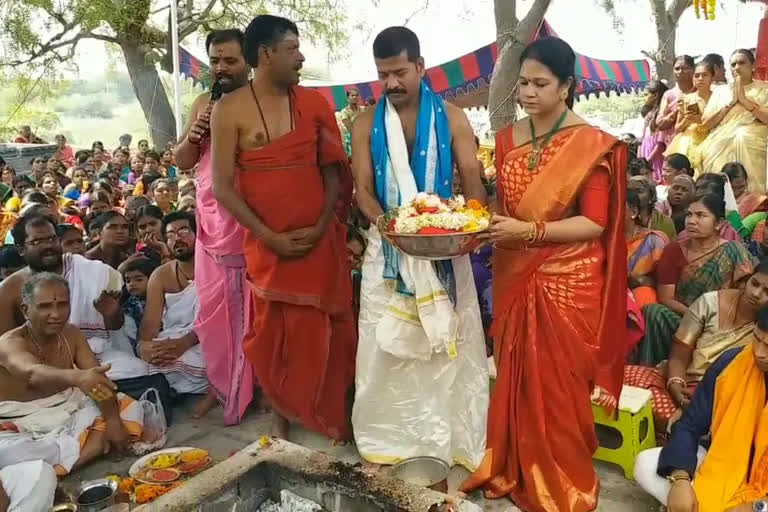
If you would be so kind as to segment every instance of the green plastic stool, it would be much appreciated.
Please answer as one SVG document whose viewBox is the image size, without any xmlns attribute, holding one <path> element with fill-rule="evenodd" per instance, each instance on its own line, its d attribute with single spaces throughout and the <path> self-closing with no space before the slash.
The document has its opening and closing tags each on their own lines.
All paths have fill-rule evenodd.
<svg viewBox="0 0 768 512">
<path fill-rule="evenodd" d="M 618 417 L 615 419 L 608 415 L 602 407 L 592 403 L 595 424 L 610 428 L 618 432 L 621 436 L 621 445 L 615 449 L 599 446 L 592 458 L 612 463 L 619 466 L 623 469 L 625 477 L 629 480 L 634 480 L 634 464 L 638 453 L 644 450 L 655 447 L 655 431 L 652 411 L 651 392 L 645 389 L 624 385 L 622 390 L 619 402 Z"/>
</svg>

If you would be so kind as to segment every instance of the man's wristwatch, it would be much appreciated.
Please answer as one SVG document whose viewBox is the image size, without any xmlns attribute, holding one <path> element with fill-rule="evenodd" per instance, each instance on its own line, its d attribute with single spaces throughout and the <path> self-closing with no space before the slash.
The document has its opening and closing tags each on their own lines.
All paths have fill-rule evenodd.
<svg viewBox="0 0 768 512">
<path fill-rule="evenodd" d="M 756 512 L 768 512 L 768 501 L 764 500 L 760 500 L 762 501 L 757 501 L 753 503 L 753 511 Z"/>
</svg>

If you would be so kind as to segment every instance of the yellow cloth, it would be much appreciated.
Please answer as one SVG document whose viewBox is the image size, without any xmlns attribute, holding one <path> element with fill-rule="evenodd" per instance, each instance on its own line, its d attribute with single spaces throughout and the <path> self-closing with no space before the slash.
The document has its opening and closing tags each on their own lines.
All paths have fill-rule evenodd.
<svg viewBox="0 0 768 512">
<path fill-rule="evenodd" d="M 718 378 L 716 383 L 712 422 L 712 444 L 694 479 L 694 487 L 699 505 L 699 512 L 719 512 L 760 499 L 768 494 L 768 418 L 765 375 L 756 365 L 752 345 L 748 345 L 733 360 Z M 747 475 L 753 444 L 755 448 L 751 474 Z"/>
<path fill-rule="evenodd" d="M 18 213 L 21 208 L 21 198 L 17 197 L 11 197 L 5 204 L 5 210 L 8 212 Z"/>
<path fill-rule="evenodd" d="M 702 172 L 719 172 L 726 163 L 737 160 L 744 165 L 748 173 L 750 190 L 762 194 L 766 192 L 766 143 L 768 139 L 768 125 L 761 123 L 754 115 L 739 104 L 731 109 L 694 152 L 693 165 Z M 732 85 L 724 85 L 715 89 L 704 113 L 704 119 L 709 118 L 732 101 L 733 97 Z M 760 105 L 761 108 L 768 108 L 768 83 L 756 81 L 744 87 L 747 99 Z"/>
<path fill-rule="evenodd" d="M 683 131 L 677 134 L 670 142 L 664 154 L 667 156 L 676 153 L 682 154 L 686 156 L 690 159 L 694 156 L 695 149 L 702 141 L 706 134 L 699 131 L 700 123 L 693 123 Z M 707 105 L 707 101 L 694 92 L 683 96 L 683 106 L 681 112 L 685 112 L 688 106 L 694 104 L 698 105 L 699 112 L 703 114 Z M 695 169 L 697 174 L 701 172 L 701 169 Z"/>
</svg>

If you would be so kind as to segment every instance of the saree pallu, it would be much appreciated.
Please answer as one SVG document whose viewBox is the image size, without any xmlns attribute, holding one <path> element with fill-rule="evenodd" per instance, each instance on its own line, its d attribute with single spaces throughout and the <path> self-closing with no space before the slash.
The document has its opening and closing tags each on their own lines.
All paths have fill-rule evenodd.
<svg viewBox="0 0 768 512">
<path fill-rule="evenodd" d="M 703 172 L 718 172 L 727 162 L 738 161 L 747 169 L 750 191 L 762 194 L 766 192 L 766 141 L 768 141 L 768 126 L 758 121 L 755 116 L 739 104 L 733 107 L 697 148 L 692 163 Z M 733 99 L 732 85 L 724 85 L 715 89 L 705 112 L 705 118 L 713 115 Z M 754 81 L 744 88 L 747 98 L 764 108 L 768 107 L 768 83 Z"/>
<path fill-rule="evenodd" d="M 754 266 L 753 258 L 742 244 L 735 242 L 727 242 L 686 265 L 676 285 L 675 299 L 689 307 L 693 302 L 707 292 L 730 288 L 752 273 Z M 681 316 L 662 304 L 649 304 L 642 309 L 646 322 L 646 335 L 634 352 L 631 360 L 634 364 L 654 366 L 668 357 L 675 333 L 680 325 Z"/>
<path fill-rule="evenodd" d="M 253 323 L 244 341 L 244 350 L 266 395 L 277 413 L 310 429 L 336 439 L 350 439 L 351 435 L 347 401 L 354 379 L 357 334 L 353 315 L 350 273 L 346 252 L 346 228 L 335 215 L 322 238 L 308 254 L 299 259 L 282 259 L 251 233 L 246 233 L 244 248 L 249 283 L 252 291 Z M 345 205 L 349 204 L 349 168 L 334 117 L 324 98 L 317 93 L 301 87 L 294 87 L 294 114 L 296 129 L 274 140 L 261 149 L 242 152 L 238 155 L 240 191 L 247 204 L 269 229 L 278 233 L 314 226 L 323 211 L 326 196 L 320 167 L 334 164 L 339 166 L 341 191 L 336 213 L 346 219 Z"/>
<path fill-rule="evenodd" d="M 765 211 L 768 206 L 768 196 L 754 192 L 745 191 L 737 200 L 738 211 L 741 218 L 744 219 L 753 213 Z"/>
<path fill-rule="evenodd" d="M 486 456 L 476 472 L 462 485 L 463 492 L 482 487 L 490 499 L 509 495 L 517 505 L 529 512 L 586 511 L 596 508 L 599 485 L 592 463 L 592 455 L 597 446 L 590 395 L 597 384 L 615 399 L 620 392 L 624 361 L 628 350 L 626 333 L 627 301 L 626 244 L 623 231 L 626 151 L 614 138 L 592 127 L 580 126 L 561 130 L 543 152 L 537 175 L 526 168 L 531 144 L 514 149 L 510 127 L 497 135 L 497 169 L 502 169 L 498 183 L 502 214 L 528 221 L 555 221 L 567 217 L 577 203 L 581 188 L 594 170 L 607 171 L 611 178 L 609 221 L 602 237 L 591 241 L 530 247 L 496 247 L 494 254 L 494 344 L 498 376 L 491 399 Z"/>
<path fill-rule="evenodd" d="M 645 231 L 636 235 L 627 241 L 628 259 L 628 272 L 630 276 L 641 277 L 653 274 L 657 263 L 661 257 L 664 247 L 668 242 L 667 238 L 662 232 Z M 651 286 L 639 286 L 632 289 L 635 303 L 641 308 L 648 304 L 657 302 L 656 290 Z"/>
</svg>

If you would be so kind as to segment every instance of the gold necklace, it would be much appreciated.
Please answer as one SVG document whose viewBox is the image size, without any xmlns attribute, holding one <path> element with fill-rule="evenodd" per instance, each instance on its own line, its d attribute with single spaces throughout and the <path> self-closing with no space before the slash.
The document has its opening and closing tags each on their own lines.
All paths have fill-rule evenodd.
<svg viewBox="0 0 768 512">
<path fill-rule="evenodd" d="M 35 346 L 39 358 L 42 363 L 49 366 L 49 363 L 43 352 L 41 347 L 28 321 L 27 322 L 27 329 L 30 335 L 31 340 Z M 56 345 L 56 355 L 58 356 L 61 350 L 61 341 L 59 336 L 57 334 Z"/>
</svg>

